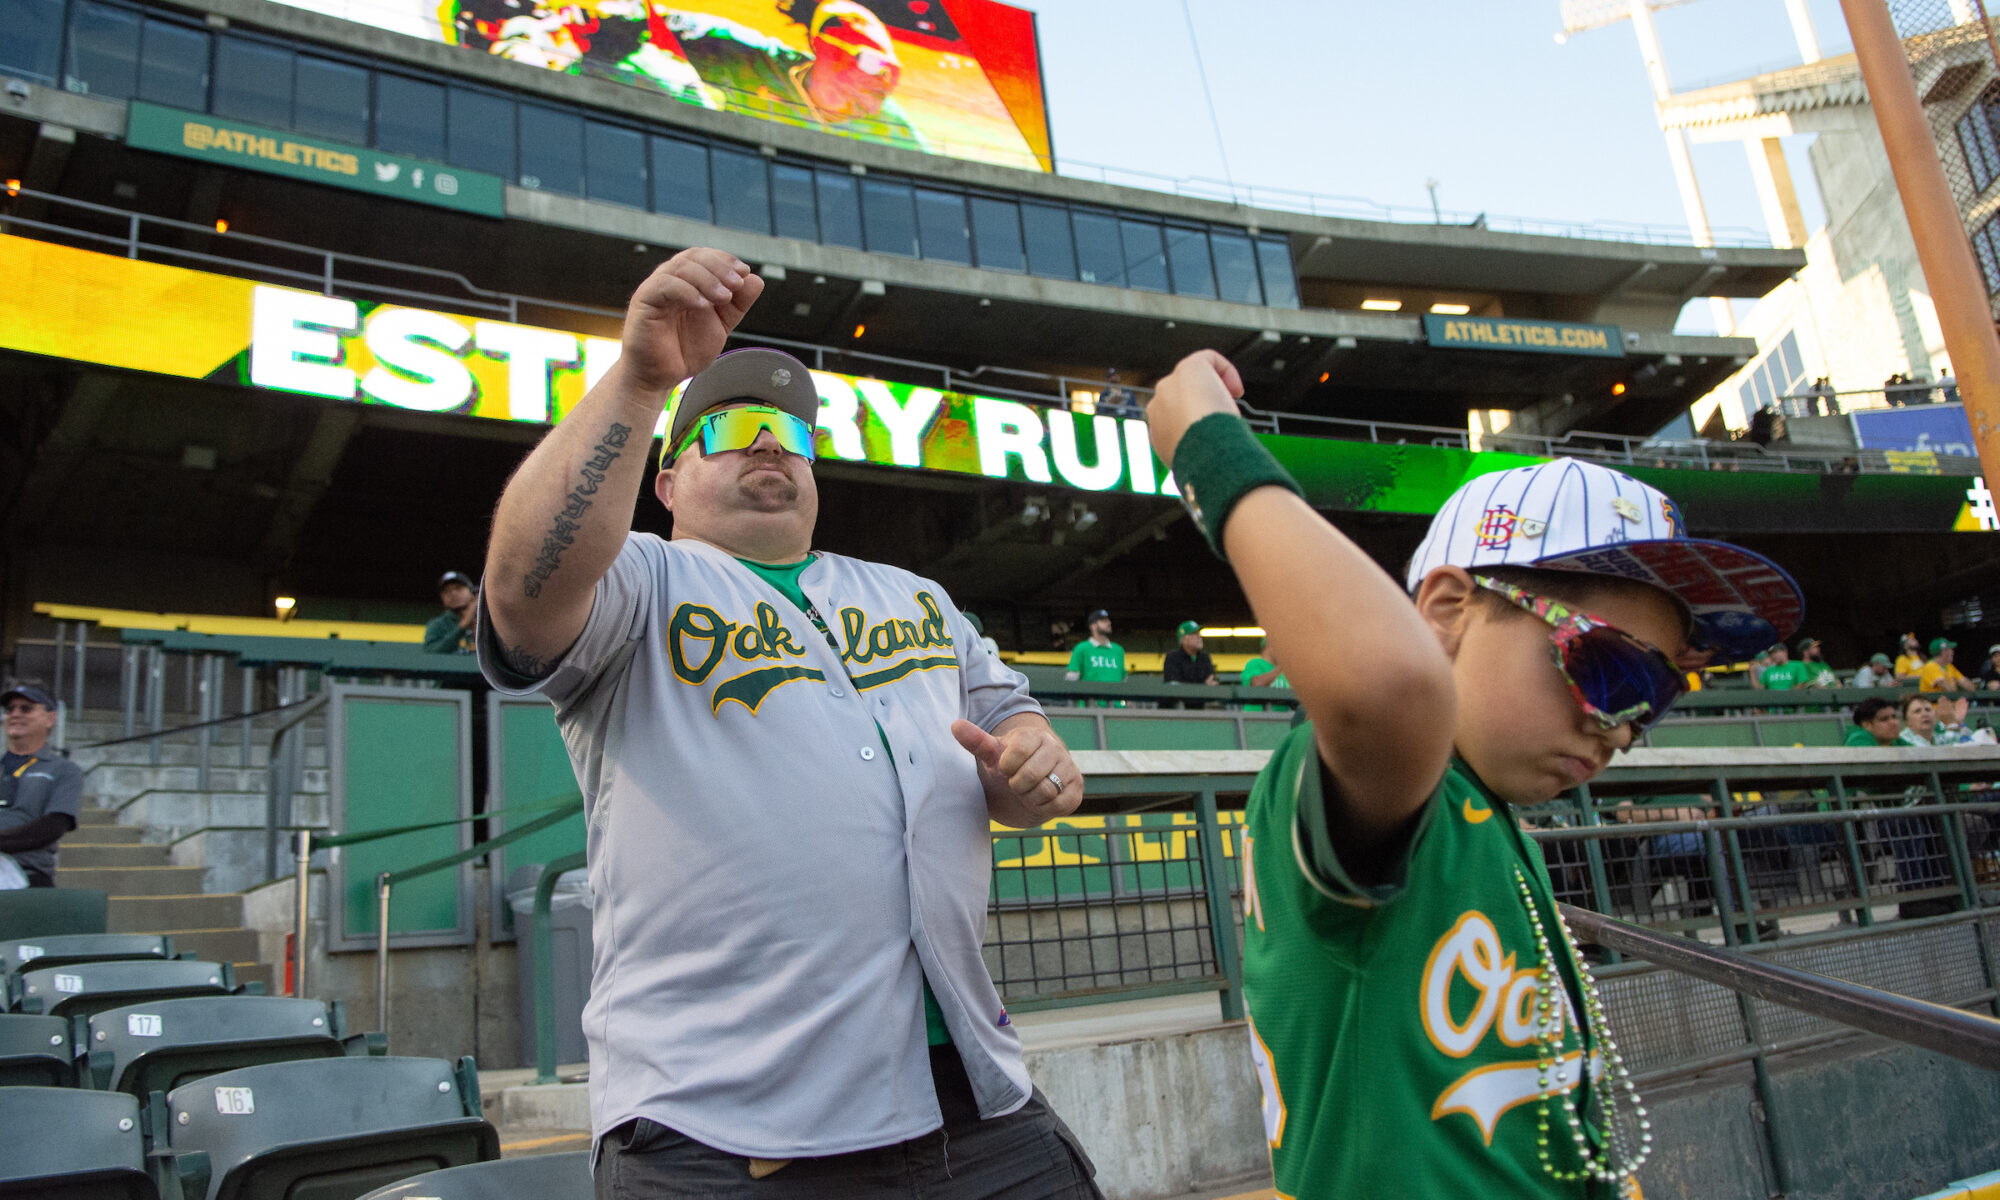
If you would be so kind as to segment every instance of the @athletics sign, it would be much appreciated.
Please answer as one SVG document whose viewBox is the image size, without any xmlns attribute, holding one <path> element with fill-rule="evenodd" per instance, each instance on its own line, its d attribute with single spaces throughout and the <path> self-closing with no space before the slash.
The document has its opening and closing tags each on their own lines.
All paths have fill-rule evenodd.
<svg viewBox="0 0 2000 1200">
<path fill-rule="evenodd" d="M 504 182 L 498 176 L 327 141 L 135 100 L 129 103 L 127 142 L 134 147 L 492 217 L 504 216 Z"/>
</svg>

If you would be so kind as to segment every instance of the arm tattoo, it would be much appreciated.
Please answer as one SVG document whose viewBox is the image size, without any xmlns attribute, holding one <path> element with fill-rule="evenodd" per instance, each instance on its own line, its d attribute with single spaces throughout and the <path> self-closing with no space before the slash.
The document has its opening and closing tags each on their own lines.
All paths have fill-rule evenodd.
<svg viewBox="0 0 2000 1200">
<path fill-rule="evenodd" d="M 556 665 L 558 658 L 539 658 L 519 646 L 509 645 L 496 639 L 496 643 L 500 660 L 509 670 L 522 677 L 539 680 L 549 675 Z"/>
<path fill-rule="evenodd" d="M 539 596 L 543 584 L 559 567 L 562 554 L 572 544 L 584 513 L 593 505 L 593 500 L 609 469 L 627 443 L 632 427 L 613 422 L 595 449 L 596 453 L 581 469 L 581 481 L 567 494 L 565 507 L 558 512 L 535 560 L 522 580 L 523 594 L 530 598 Z"/>
</svg>

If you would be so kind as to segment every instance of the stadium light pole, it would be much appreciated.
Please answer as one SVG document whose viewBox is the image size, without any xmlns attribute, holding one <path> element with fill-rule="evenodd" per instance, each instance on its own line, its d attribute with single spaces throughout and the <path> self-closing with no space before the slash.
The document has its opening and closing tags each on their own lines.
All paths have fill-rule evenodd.
<svg viewBox="0 0 2000 1200">
<path fill-rule="evenodd" d="M 2000 345 L 1985 290 L 1958 208 L 1954 200 L 1901 43 L 1884 0 L 1840 0 L 1856 56 L 1880 130 L 1971 429 L 1982 471 L 1988 481 L 2000 481 Z"/>
</svg>

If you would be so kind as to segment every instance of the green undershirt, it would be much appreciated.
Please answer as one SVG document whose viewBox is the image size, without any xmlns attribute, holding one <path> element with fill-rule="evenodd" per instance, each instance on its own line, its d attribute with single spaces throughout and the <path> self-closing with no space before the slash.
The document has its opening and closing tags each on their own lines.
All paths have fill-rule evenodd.
<svg viewBox="0 0 2000 1200">
<path fill-rule="evenodd" d="M 791 601 L 802 612 L 811 617 L 813 606 L 801 589 L 798 581 L 803 572 L 812 562 L 814 556 L 809 555 L 797 563 L 770 565 L 740 558 L 736 559 Z M 951 1044 L 951 1038 L 933 991 L 926 978 L 923 982 L 923 1004 L 928 1044 L 934 1046 Z M 894 756 L 885 732 L 877 721 L 877 729 L 885 750 Z"/>
</svg>

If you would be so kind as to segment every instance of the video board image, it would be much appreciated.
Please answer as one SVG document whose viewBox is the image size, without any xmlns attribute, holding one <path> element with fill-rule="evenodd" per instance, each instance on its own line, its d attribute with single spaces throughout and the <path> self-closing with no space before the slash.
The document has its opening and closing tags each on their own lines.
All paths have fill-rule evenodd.
<svg viewBox="0 0 2000 1200">
<path fill-rule="evenodd" d="M 486 0 L 278 0 L 293 6 L 550 70 L 597 77 L 664 92 L 683 102 L 864 141 L 1025 169 L 1054 170 L 1032 12 L 993 0 Z"/>
</svg>

